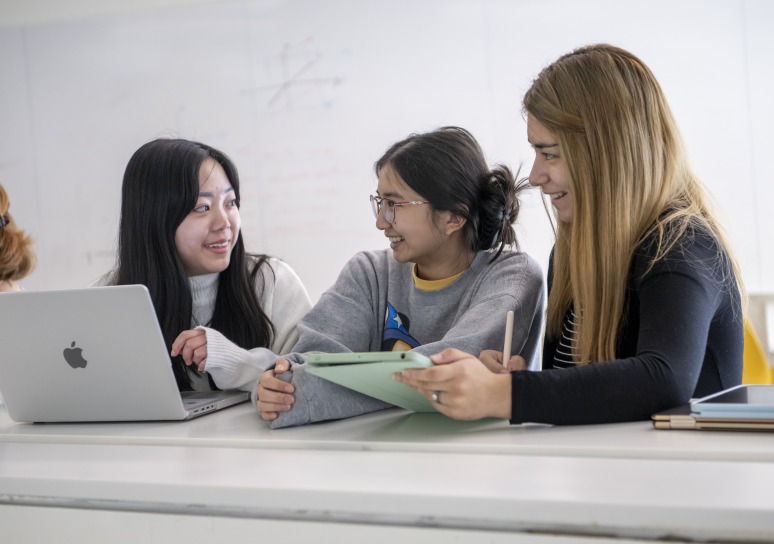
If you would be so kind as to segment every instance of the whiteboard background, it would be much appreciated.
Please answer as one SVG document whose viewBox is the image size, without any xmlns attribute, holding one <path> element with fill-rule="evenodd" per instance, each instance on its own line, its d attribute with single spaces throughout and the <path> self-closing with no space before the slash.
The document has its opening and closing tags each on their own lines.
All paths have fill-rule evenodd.
<svg viewBox="0 0 774 544">
<path fill-rule="evenodd" d="M 376 230 L 366 196 L 376 187 L 371 165 L 389 145 L 411 133 L 454 123 L 469 129 L 479 139 L 491 163 L 502 162 L 528 173 L 532 157 L 520 108 L 521 97 L 541 68 L 562 54 L 587 43 L 609 42 L 631 50 L 649 65 L 661 83 L 678 120 L 696 171 L 715 196 L 751 292 L 774 292 L 774 215 L 768 211 L 774 192 L 768 157 L 774 148 L 774 3 L 763 0 L 550 1 L 482 0 L 286 0 L 227 2 L 171 0 L 152 2 L 112 2 L 18 0 L 3 0 L 0 10 L 0 179 L 10 193 L 14 218 L 36 238 L 38 269 L 22 282 L 28 290 L 83 287 L 111 267 L 115 249 L 121 181 L 127 160 L 140 145 L 158 136 L 176 136 L 200 140 L 224 150 L 234 159 L 241 174 L 243 231 L 248 250 L 281 256 L 298 272 L 314 300 L 333 282 L 342 266 L 357 250 L 388 247 L 383 235 Z M 552 242 L 550 228 L 536 191 L 528 195 L 519 229 L 522 246 L 545 266 Z"/>
</svg>

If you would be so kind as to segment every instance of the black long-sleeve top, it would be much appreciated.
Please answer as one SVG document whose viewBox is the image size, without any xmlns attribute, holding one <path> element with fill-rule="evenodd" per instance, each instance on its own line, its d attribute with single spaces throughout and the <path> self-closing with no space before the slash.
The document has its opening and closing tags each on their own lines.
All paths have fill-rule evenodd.
<svg viewBox="0 0 774 544">
<path fill-rule="evenodd" d="M 653 238 L 646 240 L 634 254 L 628 275 L 627 296 L 616 345 L 617 360 L 576 365 L 571 368 L 557 368 L 555 358 L 559 338 L 544 338 L 542 372 L 512 372 L 512 423 L 535 422 L 558 424 L 587 424 L 647 420 L 654 413 L 741 383 L 743 354 L 743 320 L 739 292 L 729 262 L 714 236 L 696 230 L 688 232 L 663 259 L 647 272 L 656 249 Z M 548 284 L 550 290 L 553 266 L 553 251 L 548 274 Z"/>
</svg>

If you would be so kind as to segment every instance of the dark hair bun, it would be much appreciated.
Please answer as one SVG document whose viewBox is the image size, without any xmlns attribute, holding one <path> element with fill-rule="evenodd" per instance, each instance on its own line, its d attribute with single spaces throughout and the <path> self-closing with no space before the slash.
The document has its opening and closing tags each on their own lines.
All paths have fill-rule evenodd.
<svg viewBox="0 0 774 544">
<path fill-rule="evenodd" d="M 526 179 L 518 180 L 507 166 L 497 165 L 493 170 L 489 172 L 479 185 L 479 218 L 477 229 L 479 244 L 479 250 L 488 250 L 499 246 L 498 255 L 507 244 L 518 247 L 515 231 L 512 226 L 518 216 L 520 209 L 520 194 L 529 187 Z"/>
</svg>

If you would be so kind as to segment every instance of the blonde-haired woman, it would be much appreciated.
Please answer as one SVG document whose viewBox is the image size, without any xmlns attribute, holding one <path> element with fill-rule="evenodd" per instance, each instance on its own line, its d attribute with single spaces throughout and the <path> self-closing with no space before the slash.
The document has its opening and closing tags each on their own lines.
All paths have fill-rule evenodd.
<svg viewBox="0 0 774 544">
<path fill-rule="evenodd" d="M 22 289 L 18 282 L 32 271 L 35 261 L 30 237 L 17 227 L 9 212 L 10 200 L 4 188 L 0 184 L 0 292 L 18 291 Z"/>
<path fill-rule="evenodd" d="M 742 372 L 743 331 L 743 288 L 739 271 L 718 221 L 710 210 L 701 186 L 690 169 L 677 127 L 660 86 L 647 66 L 630 52 L 605 44 L 580 48 L 543 69 L 526 94 L 523 103 L 528 123 L 528 138 L 536 154 L 529 181 L 548 197 L 556 213 L 556 240 L 549 269 L 549 291 L 542 372 L 490 373 L 475 357 L 451 349 L 435 356 L 436 368 L 407 372 L 395 378 L 424 392 L 443 413 L 465 420 L 494 415 L 518 423 L 527 421 L 560 424 L 601 423 L 648 419 L 653 413 L 740 383 Z M 491 366 L 502 358 L 498 352 L 483 352 L 480 359 Z"/>
</svg>

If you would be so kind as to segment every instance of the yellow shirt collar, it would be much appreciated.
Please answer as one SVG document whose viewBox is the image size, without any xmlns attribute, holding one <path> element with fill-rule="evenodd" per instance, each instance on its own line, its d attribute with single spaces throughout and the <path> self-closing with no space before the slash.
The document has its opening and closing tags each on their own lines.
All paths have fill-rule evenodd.
<svg viewBox="0 0 774 544">
<path fill-rule="evenodd" d="M 417 265 L 414 264 L 412 271 L 414 285 L 419 289 L 427 291 L 432 291 L 439 290 L 451 284 L 462 276 L 465 272 L 465 270 L 457 274 L 450 277 L 437 280 L 426 280 L 422 279 L 417 276 Z"/>
</svg>

